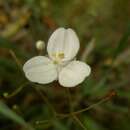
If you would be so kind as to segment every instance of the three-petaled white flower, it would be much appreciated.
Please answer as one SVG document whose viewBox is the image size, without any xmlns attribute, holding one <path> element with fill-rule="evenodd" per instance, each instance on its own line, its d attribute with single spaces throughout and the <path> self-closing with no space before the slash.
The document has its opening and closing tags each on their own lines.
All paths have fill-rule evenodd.
<svg viewBox="0 0 130 130">
<path fill-rule="evenodd" d="M 47 48 L 48 56 L 49 57 L 43 56 L 38 56 L 34 57 L 29 60 L 24 64 L 23 69 L 28 80 L 30 80 L 30 81 L 42 84 L 46 84 L 56 80 L 58 80 L 60 84 L 61 85 L 65 87 L 74 87 L 79 84 L 90 74 L 91 70 L 91 68 L 86 63 L 75 60 L 75 57 L 78 52 L 79 48 L 79 40 L 75 32 L 71 29 L 58 28 L 51 36 L 48 42 Z"/>
</svg>

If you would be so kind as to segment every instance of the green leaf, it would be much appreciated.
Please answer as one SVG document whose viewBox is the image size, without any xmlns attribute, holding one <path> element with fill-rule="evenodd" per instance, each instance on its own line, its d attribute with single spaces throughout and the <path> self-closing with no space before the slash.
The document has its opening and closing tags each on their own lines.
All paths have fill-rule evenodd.
<svg viewBox="0 0 130 130">
<path fill-rule="evenodd" d="M 24 121 L 24 119 L 19 116 L 9 108 L 1 101 L 0 102 L 0 113 L 4 115 L 6 117 L 14 121 L 24 127 L 29 130 L 35 130 L 33 128 Z"/>
</svg>

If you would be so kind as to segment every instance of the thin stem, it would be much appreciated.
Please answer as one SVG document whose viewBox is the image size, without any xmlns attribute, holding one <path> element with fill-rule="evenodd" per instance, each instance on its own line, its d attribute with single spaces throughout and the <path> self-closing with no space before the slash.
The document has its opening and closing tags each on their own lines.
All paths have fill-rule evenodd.
<svg viewBox="0 0 130 130">
<path fill-rule="evenodd" d="M 43 54 L 43 50 L 39 50 L 38 53 L 39 56 L 42 56 Z"/>
<path fill-rule="evenodd" d="M 20 61 L 17 57 L 13 50 L 10 49 L 9 52 L 16 63 L 20 70 L 23 75 L 24 75 L 24 74 L 21 62 Z"/>
<path fill-rule="evenodd" d="M 91 109 L 98 105 L 99 105 L 108 100 L 109 99 L 103 99 L 97 103 L 93 104 L 86 108 L 80 110 L 76 112 L 73 113 L 75 114 L 79 114 L 86 111 Z"/>
<path fill-rule="evenodd" d="M 52 113 L 53 113 L 54 117 L 56 117 L 56 112 L 52 105 L 51 104 L 46 96 L 42 93 L 41 89 L 38 88 L 38 86 L 34 87 L 33 87 L 41 97 L 43 100 L 44 102 L 45 100 L 45 102 L 48 106 Z"/>
<path fill-rule="evenodd" d="M 96 103 L 91 105 L 89 107 L 76 111 L 72 113 L 75 115 L 76 115 L 89 110 L 93 108 L 98 105 L 99 105 L 108 100 L 108 98 L 104 98 L 106 99 L 103 99 Z M 68 113 L 66 114 L 58 114 L 58 116 L 60 116 L 66 118 L 64 117 L 68 117 L 73 114 Z"/>
<path fill-rule="evenodd" d="M 9 50 L 10 53 L 12 57 L 15 61 L 19 68 L 22 70 L 22 65 L 18 58 L 17 57 L 13 50 Z"/>
<path fill-rule="evenodd" d="M 87 130 L 87 129 L 82 122 L 81 122 L 77 116 L 73 115 L 73 119 L 85 130 Z"/>
<path fill-rule="evenodd" d="M 15 91 L 8 95 L 8 92 L 7 95 L 5 93 L 4 97 L 7 98 L 11 98 L 18 94 L 20 92 L 21 92 L 24 87 L 28 84 L 30 83 L 28 82 L 26 82 L 23 84 L 15 90 Z"/>
<path fill-rule="evenodd" d="M 103 99 L 96 103 L 89 106 L 89 107 L 76 111 L 72 113 L 63 114 L 59 114 L 57 113 L 56 115 L 58 119 L 63 119 L 69 117 L 75 116 L 82 113 L 83 112 L 84 112 L 93 108 L 98 105 L 99 105 L 108 100 L 108 97 L 104 98 L 106 99 Z M 42 120 L 44 121 L 39 121 L 38 120 L 39 124 L 46 123 L 50 122 L 50 120 Z"/>
<path fill-rule="evenodd" d="M 71 93 L 69 88 L 65 89 L 67 90 L 67 95 L 69 103 L 70 111 L 72 114 L 73 112 L 72 98 Z"/>
</svg>

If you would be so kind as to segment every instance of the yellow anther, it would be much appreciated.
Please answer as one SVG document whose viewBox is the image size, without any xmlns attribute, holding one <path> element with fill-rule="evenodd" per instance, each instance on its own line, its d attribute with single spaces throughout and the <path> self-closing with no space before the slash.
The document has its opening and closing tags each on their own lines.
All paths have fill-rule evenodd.
<svg viewBox="0 0 130 130">
<path fill-rule="evenodd" d="M 58 53 L 54 53 L 51 55 L 55 58 L 54 59 L 53 63 L 56 64 L 60 64 L 62 60 L 64 57 L 64 53 L 62 52 L 56 52 Z"/>
<path fill-rule="evenodd" d="M 65 58 L 64 57 L 64 53 L 58 53 L 58 57 L 61 59 Z"/>
<path fill-rule="evenodd" d="M 59 52 L 53 54 L 51 55 L 58 59 L 63 59 L 64 57 L 64 53 L 62 52 L 57 53 Z"/>
</svg>

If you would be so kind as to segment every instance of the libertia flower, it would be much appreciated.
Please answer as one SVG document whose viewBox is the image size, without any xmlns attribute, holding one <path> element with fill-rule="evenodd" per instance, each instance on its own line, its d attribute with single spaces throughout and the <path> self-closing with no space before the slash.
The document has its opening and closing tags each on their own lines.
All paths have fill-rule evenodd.
<svg viewBox="0 0 130 130">
<path fill-rule="evenodd" d="M 30 81 L 42 84 L 47 84 L 56 80 L 58 80 L 60 84 L 61 85 L 65 87 L 74 87 L 84 81 L 84 79 L 88 76 L 90 75 L 91 69 L 86 63 L 76 60 L 75 58 L 78 52 L 80 46 L 78 37 L 77 36 L 75 32 L 71 29 L 58 28 L 51 36 L 48 42 L 47 48 L 48 56 L 49 57 L 43 56 L 38 56 L 34 57 L 29 60 L 24 64 L 23 69 L 28 80 L 30 80 Z"/>
</svg>

